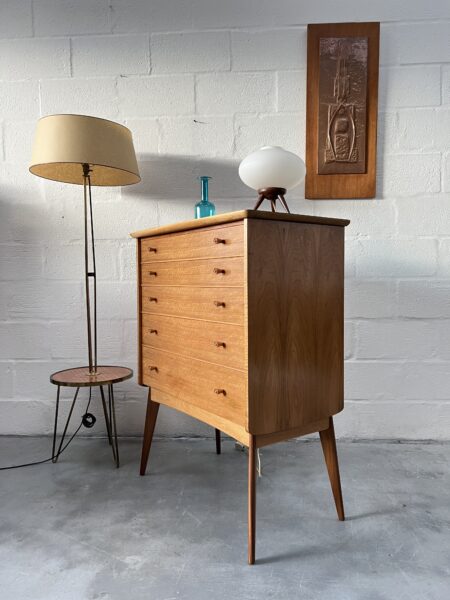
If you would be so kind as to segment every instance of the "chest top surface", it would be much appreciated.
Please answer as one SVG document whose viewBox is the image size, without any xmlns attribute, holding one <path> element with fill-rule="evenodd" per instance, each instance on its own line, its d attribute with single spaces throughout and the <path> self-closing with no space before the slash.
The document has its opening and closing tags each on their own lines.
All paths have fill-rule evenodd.
<svg viewBox="0 0 450 600">
<path fill-rule="evenodd" d="M 267 211 L 241 210 L 198 219 L 191 220 L 158 227 L 150 228 L 137 231 L 130 235 L 135 238 L 140 238 L 149 237 L 203 228 L 218 225 L 224 225 L 237 222 L 246 219 L 255 219 L 277 221 L 330 225 L 340 227 L 346 227 L 350 222 L 349 220 L 315 216 L 295 214 L 275 213 Z"/>
</svg>

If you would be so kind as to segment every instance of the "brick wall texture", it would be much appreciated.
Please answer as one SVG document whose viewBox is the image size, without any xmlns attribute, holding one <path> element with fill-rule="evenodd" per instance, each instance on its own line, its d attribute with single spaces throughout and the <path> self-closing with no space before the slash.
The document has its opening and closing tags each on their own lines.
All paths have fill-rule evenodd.
<svg viewBox="0 0 450 600">
<path fill-rule="evenodd" d="M 348 218 L 346 257 L 346 410 L 335 420 L 338 436 L 360 438 L 450 439 L 450 3 L 446 0 L 380 0 L 368 4 L 350 0 L 332 3 L 279 0 L 274 3 L 245 0 L 1 0 L 0 13 L 0 434 L 48 434 L 52 427 L 55 390 L 48 381 L 50 372 L 85 363 L 85 332 L 83 324 L 82 247 L 82 193 L 80 187 L 39 180 L 28 172 L 34 128 L 38 117 L 56 112 L 88 114 L 117 120 L 132 129 L 143 182 L 127 189 L 94 189 L 94 213 L 97 234 L 100 352 L 101 362 L 136 366 L 135 246 L 128 232 L 191 218 L 198 191 L 197 175 L 212 175 L 211 194 L 219 213 L 252 206 L 252 193 L 238 180 L 237 165 L 246 154 L 264 144 L 280 145 L 304 157 L 305 141 L 306 24 L 316 22 L 380 20 L 381 26 L 377 199 L 371 200 L 305 201 L 302 187 L 288 195 L 293 212 Z M 121 434 L 141 434 L 146 392 L 133 381 L 117 386 L 118 417 Z M 161 435 L 208 435 L 211 430 L 174 412 L 163 411 L 157 432 Z M 100 417 L 97 397 L 93 407 Z"/>
</svg>

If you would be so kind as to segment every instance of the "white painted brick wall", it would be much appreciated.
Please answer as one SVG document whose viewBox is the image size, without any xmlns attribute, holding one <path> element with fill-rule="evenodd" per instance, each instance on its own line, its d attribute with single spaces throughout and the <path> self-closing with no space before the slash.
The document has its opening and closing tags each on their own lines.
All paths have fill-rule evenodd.
<svg viewBox="0 0 450 600">
<path fill-rule="evenodd" d="M 43 115 L 49 114 L 66 113 L 93 114 L 103 118 L 118 119 L 117 81 L 113 78 L 68 79 L 55 79 L 41 80 L 40 89 L 41 111 Z"/>
<path fill-rule="evenodd" d="M 442 104 L 450 104 L 450 66 L 447 65 L 442 67 Z"/>
<path fill-rule="evenodd" d="M 166 75 L 136 78 L 120 78 L 117 82 L 117 90 L 119 101 L 121 118 L 138 117 L 149 117 L 166 115 L 193 114 L 194 110 L 194 76 L 186 74 L 170 76 Z"/>
<path fill-rule="evenodd" d="M 256 148 L 266 145 L 265 140 L 269 139 L 273 141 L 273 145 L 277 145 L 282 146 L 291 152 L 302 153 L 304 146 L 305 139 L 304 126 L 305 120 L 303 115 L 295 114 L 261 114 L 257 115 L 236 115 L 235 122 L 235 134 L 236 154 L 239 156 L 245 156 L 251 152 Z"/>
<path fill-rule="evenodd" d="M 414 25 L 414 36 L 411 35 L 411 28 L 410 24 L 396 24 L 391 32 L 393 41 L 391 45 L 391 59 L 400 64 L 437 63 L 443 63 L 448 62 L 450 53 L 450 37 L 448 34 L 448 23 L 444 22 L 425 22 Z"/>
<path fill-rule="evenodd" d="M 408 66 L 380 68 L 379 94 L 379 105 L 382 110 L 398 107 L 412 107 L 435 106 L 440 105 L 441 93 L 441 80 L 440 65 L 431 64 L 425 64 L 420 66 Z"/>
<path fill-rule="evenodd" d="M 304 55 L 306 51 L 306 28 L 298 29 L 288 30 L 271 30 L 251 32 L 233 32 L 231 38 L 232 69 L 236 71 L 248 71 L 290 69 L 300 69 L 304 64 Z"/>
<path fill-rule="evenodd" d="M 160 127 L 160 152 L 163 154 L 178 155 L 201 156 L 209 155 L 228 156 L 233 152 L 234 134 L 233 118 L 229 116 L 198 116 L 194 121 L 191 117 L 163 118 L 159 119 Z"/>
<path fill-rule="evenodd" d="M 31 0 L 3 0 L 0 4 L 0 38 L 12 38 L 27 37 L 33 35 L 33 20 L 31 6 Z"/>
<path fill-rule="evenodd" d="M 274 111 L 275 105 L 275 79 L 273 73 L 221 73 L 219 74 L 198 75 L 196 85 L 196 107 L 198 112 L 204 114 L 224 114 L 240 112 L 249 112 Z"/>
<path fill-rule="evenodd" d="M 28 38 L 13 40 L 0 40 L 0 79 L 5 80 L 36 79 L 42 78 L 65 77 L 70 76 L 70 40 L 66 38 Z"/>
<path fill-rule="evenodd" d="M 395 277 L 418 277 L 435 275 L 437 270 L 437 241 L 432 239 L 389 239 L 376 238 L 372 239 L 363 239 L 358 242 L 358 249 L 356 257 L 356 275 L 361 278 L 374 277 L 378 278 Z"/>
<path fill-rule="evenodd" d="M 312 22 L 381 20 L 381 33 L 377 200 L 304 201 L 302 185 L 290 194 L 293 211 L 352 219 L 346 231 L 346 410 L 335 419 L 338 436 L 450 439 L 450 3 L 446 0 L 380 0 L 376 2 L 300 3 L 288 0 L 260 4 L 247 0 L 1 0 L 0 15 L 0 433 L 51 433 L 55 391 L 48 381 L 50 372 L 85 362 L 85 337 L 82 274 L 82 200 L 79 187 L 38 180 L 27 172 L 36 118 L 59 111 L 90 114 L 123 122 L 132 129 L 144 181 L 130 188 L 94 188 L 98 267 L 100 354 L 103 361 L 136 367 L 136 293 L 133 230 L 191 218 L 198 193 L 197 175 L 212 175 L 211 194 L 221 212 L 252 206 L 253 194 L 238 181 L 237 166 L 242 156 L 264 144 L 278 144 L 305 156 L 306 24 Z M 117 387 L 119 426 L 124 435 L 141 433 L 146 391 L 130 380 Z M 161 412 L 158 434 L 210 434 L 212 430 L 168 409 Z"/>
<path fill-rule="evenodd" d="M 277 112 L 289 112 L 300 113 L 301 117 L 306 119 L 306 71 L 304 69 L 296 71 L 277 71 Z"/>
<path fill-rule="evenodd" d="M 109 33 L 111 29 L 111 17 L 110 2 L 106 0 L 33 0 L 34 32 L 36 36 L 84 34 Z"/>
<path fill-rule="evenodd" d="M 13 121 L 17 119 L 23 119 L 38 118 L 40 114 L 39 105 L 40 105 L 39 90 L 39 85 L 37 81 L 0 81 L 0 102 L 1 118 L 5 120 L 12 119 Z"/>
<path fill-rule="evenodd" d="M 149 35 L 122 35 L 108 36 L 87 36 L 72 38 L 72 72 L 74 77 L 117 76 L 143 74 L 148 74 L 150 70 Z"/>
<path fill-rule="evenodd" d="M 152 73 L 178 73 L 230 71 L 230 36 L 228 32 L 200 32 L 188 33 L 160 34 L 151 35 L 151 51 Z"/>
<path fill-rule="evenodd" d="M 379 192 L 385 196 L 413 196 L 421 194 L 435 193 L 440 191 L 441 185 L 441 167 L 442 157 L 440 153 L 412 153 L 393 155 L 385 154 L 380 157 L 379 172 L 380 176 L 378 180 L 379 184 Z"/>
</svg>

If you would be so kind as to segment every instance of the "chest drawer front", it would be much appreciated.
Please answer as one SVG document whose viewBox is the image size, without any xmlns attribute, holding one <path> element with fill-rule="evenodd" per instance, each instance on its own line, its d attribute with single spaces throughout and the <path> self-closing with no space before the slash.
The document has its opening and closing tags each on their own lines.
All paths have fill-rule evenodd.
<svg viewBox="0 0 450 600">
<path fill-rule="evenodd" d="M 244 293 L 242 288 L 212 288 L 167 287 L 161 286 L 156 287 L 145 286 L 141 287 L 141 305 L 143 313 L 182 316 L 229 323 L 244 324 Z"/>
<path fill-rule="evenodd" d="M 141 264 L 141 280 L 143 284 L 150 284 L 155 286 L 164 285 L 189 286 L 212 286 L 216 287 L 237 286 L 242 286 L 244 281 L 244 261 L 242 257 L 235 258 L 208 259 L 146 263 Z"/>
<path fill-rule="evenodd" d="M 243 326 L 221 323 L 213 323 L 199 320 L 158 315 L 142 314 L 142 341 L 144 345 L 162 349 L 187 356 L 201 359 L 222 365 L 240 369 L 246 369 L 245 361 L 244 330 Z"/>
<path fill-rule="evenodd" d="M 174 397 L 187 402 L 245 427 L 247 419 L 246 376 L 245 372 L 215 365 L 200 360 L 188 358 L 168 352 L 143 346 L 142 377 L 144 384 L 167 393 Z"/>
<path fill-rule="evenodd" d="M 231 226 L 213 227 L 197 230 L 159 236 L 143 239 L 141 243 L 141 262 L 148 262 L 200 258 L 216 258 L 230 256 L 242 256 L 244 248 L 243 237 L 243 223 Z"/>
</svg>

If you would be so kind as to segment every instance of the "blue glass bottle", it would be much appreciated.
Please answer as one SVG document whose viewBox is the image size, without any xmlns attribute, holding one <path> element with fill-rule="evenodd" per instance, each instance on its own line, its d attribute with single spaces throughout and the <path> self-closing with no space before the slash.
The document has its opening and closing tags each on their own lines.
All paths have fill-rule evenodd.
<svg viewBox="0 0 450 600">
<path fill-rule="evenodd" d="M 211 216 L 215 215 L 215 205 L 209 201 L 208 192 L 208 183 L 211 178 L 206 176 L 199 177 L 201 184 L 201 201 L 195 205 L 195 218 L 199 218 Z"/>
</svg>

